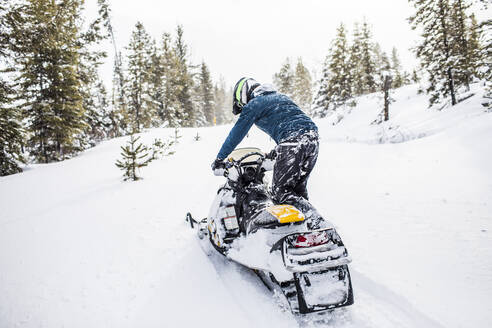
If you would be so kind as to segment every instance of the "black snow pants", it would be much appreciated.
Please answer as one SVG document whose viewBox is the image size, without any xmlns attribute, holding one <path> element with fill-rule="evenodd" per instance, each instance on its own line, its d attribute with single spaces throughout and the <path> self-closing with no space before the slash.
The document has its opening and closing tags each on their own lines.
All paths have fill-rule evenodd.
<svg viewBox="0 0 492 328">
<path fill-rule="evenodd" d="M 308 200 L 307 183 L 308 178 L 316 163 L 319 149 L 319 142 L 317 133 L 313 132 L 309 132 L 294 139 L 279 144 L 275 149 L 277 154 L 273 172 L 272 187 L 272 194 L 274 202 L 278 204 L 288 204 L 294 206 L 303 212 L 306 218 L 311 221 L 317 222 L 321 219 L 318 213 Z"/>
</svg>

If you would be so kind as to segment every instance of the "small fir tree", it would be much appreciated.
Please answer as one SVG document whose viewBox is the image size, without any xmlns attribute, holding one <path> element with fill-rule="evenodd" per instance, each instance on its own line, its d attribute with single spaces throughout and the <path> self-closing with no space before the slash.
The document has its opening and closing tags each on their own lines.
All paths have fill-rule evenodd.
<svg viewBox="0 0 492 328">
<path fill-rule="evenodd" d="M 136 181 L 142 179 L 137 175 L 137 171 L 141 168 L 146 166 L 154 159 L 150 155 L 148 147 L 141 143 L 138 143 L 140 137 L 136 137 L 132 134 L 130 137 L 130 139 L 125 146 L 121 146 L 122 152 L 121 151 L 122 160 L 118 159 L 115 164 L 119 168 L 124 171 L 124 181 L 131 180 Z"/>
<path fill-rule="evenodd" d="M 159 159 L 165 156 L 169 156 L 175 153 L 171 150 L 171 148 L 174 144 L 174 141 L 169 139 L 164 141 L 164 140 L 157 138 L 153 141 L 151 149 L 153 151 L 151 156 L 152 160 Z"/>
</svg>

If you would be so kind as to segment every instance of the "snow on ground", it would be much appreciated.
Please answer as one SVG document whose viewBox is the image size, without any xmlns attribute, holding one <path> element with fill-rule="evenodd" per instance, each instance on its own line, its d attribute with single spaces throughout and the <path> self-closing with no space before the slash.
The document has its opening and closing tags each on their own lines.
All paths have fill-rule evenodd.
<svg viewBox="0 0 492 328">
<path fill-rule="evenodd" d="M 237 327 L 298 327 L 298 323 L 251 272 L 203 248 L 184 222 L 185 213 L 189 211 L 199 218 L 205 216 L 222 179 L 211 174 L 210 165 L 231 126 L 184 130 L 175 155 L 154 162 L 142 171 L 144 181 L 121 182 L 121 172 L 113 165 L 127 137 L 107 141 L 75 158 L 61 163 L 33 166 L 21 174 L 0 178 L 0 327 L 217 327 L 233 321 Z M 492 322 L 492 122 L 492 113 L 485 113 L 480 104 L 480 88 L 475 85 L 476 96 L 443 111 L 427 110 L 426 96 L 416 96 L 416 88 L 411 86 L 397 90 L 389 124 L 369 125 L 379 112 L 380 100 L 373 95 L 365 96 L 339 124 L 332 125 L 333 117 L 318 121 L 322 138 L 319 161 L 310 181 L 311 200 L 337 227 L 354 261 L 351 267 L 356 302 L 351 308 L 335 311 L 327 327 L 486 327 Z M 275 144 L 257 130 L 253 130 L 242 146 L 257 146 L 269 151 Z M 143 134 L 142 142 L 174 134 L 170 129 L 156 129 Z M 390 130 L 401 131 L 399 139 L 388 134 Z M 379 140 L 407 142 L 377 144 Z M 192 139 L 199 132 L 201 141 Z"/>
</svg>

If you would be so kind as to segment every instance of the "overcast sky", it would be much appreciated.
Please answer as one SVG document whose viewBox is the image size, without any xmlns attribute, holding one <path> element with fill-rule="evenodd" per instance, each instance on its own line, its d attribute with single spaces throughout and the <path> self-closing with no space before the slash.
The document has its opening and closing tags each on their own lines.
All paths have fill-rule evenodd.
<svg viewBox="0 0 492 328">
<path fill-rule="evenodd" d="M 171 0 L 110 0 L 112 11 L 112 19 L 116 34 L 118 46 L 121 51 L 128 42 L 130 34 L 137 21 L 141 21 L 149 33 L 158 40 L 164 31 L 174 33 L 177 23 L 184 26 L 185 40 L 190 47 L 192 62 L 199 63 L 203 60 L 207 63 L 215 81 L 222 75 L 230 86 L 243 76 L 251 76 L 262 82 L 271 82 L 273 74 L 279 70 L 286 57 L 296 58 L 301 57 L 308 68 L 316 73 L 321 71 L 321 65 L 328 52 L 337 27 L 342 21 L 351 31 L 355 21 L 361 21 L 364 16 L 373 27 L 374 37 L 388 54 L 393 46 L 397 47 L 404 66 L 410 70 L 417 64 L 414 56 L 409 50 L 415 43 L 418 37 L 417 33 L 410 28 L 407 19 L 413 11 L 407 0 L 379 0 L 375 1 L 361 0 L 277 0 Z M 86 6 L 89 11 L 96 9 L 96 0 L 86 0 Z M 103 72 L 105 81 L 111 80 L 105 75 L 112 74 L 107 67 Z"/>
</svg>

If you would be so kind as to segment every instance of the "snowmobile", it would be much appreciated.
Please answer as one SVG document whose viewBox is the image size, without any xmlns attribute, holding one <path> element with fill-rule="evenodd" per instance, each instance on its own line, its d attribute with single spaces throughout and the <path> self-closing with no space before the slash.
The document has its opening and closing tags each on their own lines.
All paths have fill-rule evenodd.
<svg viewBox="0 0 492 328">
<path fill-rule="evenodd" d="M 233 151 L 225 163 L 224 169 L 214 171 L 215 175 L 222 175 L 228 180 L 218 191 L 207 218 L 197 221 L 188 212 L 185 219 L 197 232 L 200 239 L 207 238 L 215 250 L 229 259 L 253 270 L 268 288 L 282 296 L 294 314 L 304 314 L 329 310 L 353 304 L 354 299 L 348 263 L 352 262 L 339 235 L 331 224 L 324 220 L 315 224 L 293 205 L 275 205 L 264 181 L 265 172 L 272 170 L 274 161 L 257 148 L 240 148 Z"/>
</svg>

